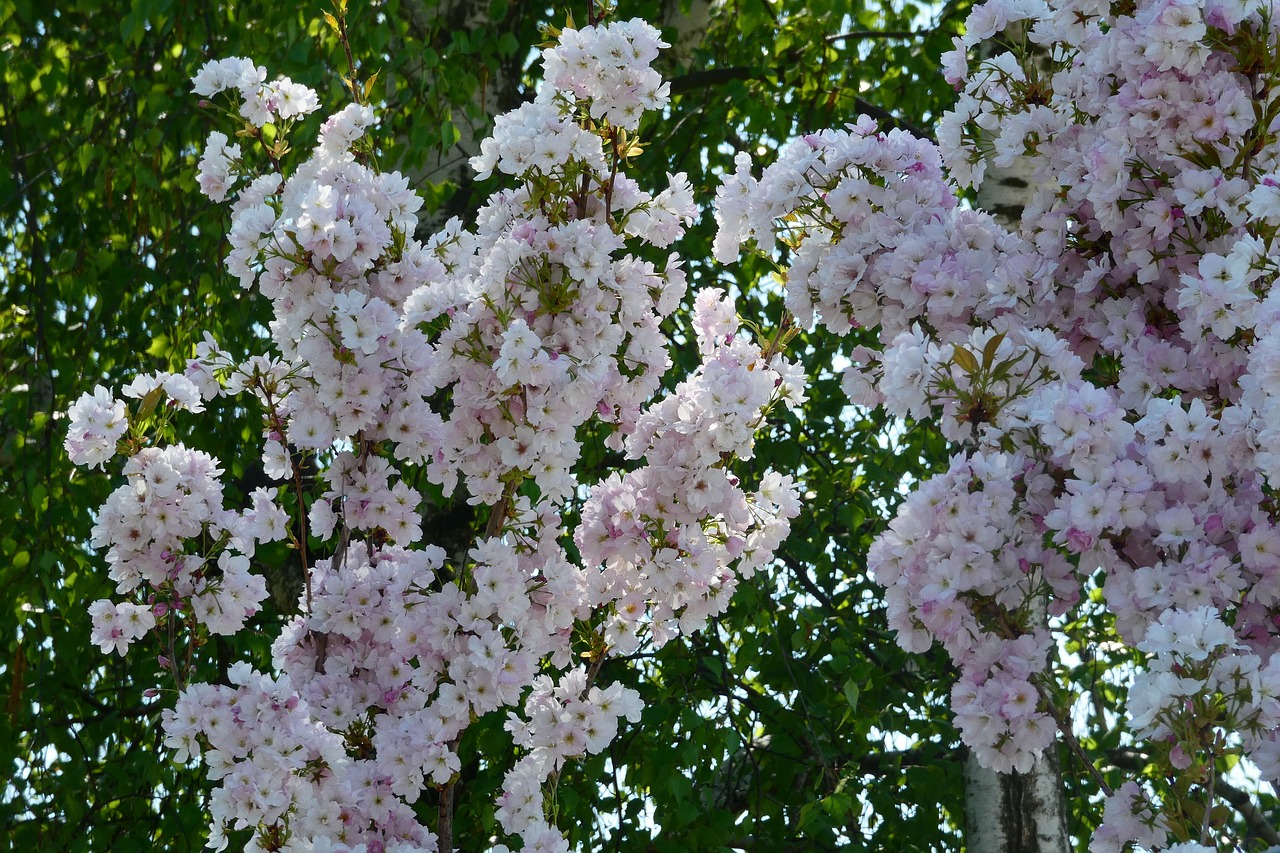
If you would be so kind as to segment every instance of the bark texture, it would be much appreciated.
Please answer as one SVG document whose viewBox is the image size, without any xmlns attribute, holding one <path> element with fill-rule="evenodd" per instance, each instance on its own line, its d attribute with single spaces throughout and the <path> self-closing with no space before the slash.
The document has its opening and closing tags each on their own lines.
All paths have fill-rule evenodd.
<svg viewBox="0 0 1280 853">
<path fill-rule="evenodd" d="M 982 767 L 971 754 L 967 757 L 964 770 L 966 818 L 966 847 L 969 853 L 1068 853 L 1070 846 L 1061 777 L 1055 749 L 1044 753 L 1028 773 L 999 774 Z"/>
<path fill-rule="evenodd" d="M 998 773 L 982 766 L 972 752 L 967 755 L 964 763 L 965 839 L 968 853 L 1070 853 L 1072 846 L 1068 830 L 1065 794 L 1056 744 L 1041 755 L 1027 773 Z M 1047 614 L 1042 608 L 1036 617 L 1047 623 Z"/>
</svg>

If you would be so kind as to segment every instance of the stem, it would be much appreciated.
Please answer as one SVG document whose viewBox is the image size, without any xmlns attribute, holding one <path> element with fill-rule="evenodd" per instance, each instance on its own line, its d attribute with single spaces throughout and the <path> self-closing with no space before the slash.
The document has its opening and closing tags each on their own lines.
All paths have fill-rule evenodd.
<svg viewBox="0 0 1280 853">
<path fill-rule="evenodd" d="M 611 165 L 609 179 L 604 188 L 604 210 L 606 223 L 612 224 L 612 216 L 611 211 L 614 186 L 616 180 L 619 157 L 617 128 L 610 126 L 609 133 L 611 152 Z"/>
<path fill-rule="evenodd" d="M 285 451 L 289 458 L 297 500 L 297 534 L 290 533 L 290 539 L 299 552 L 303 567 L 306 605 L 308 618 L 313 612 L 312 574 L 307 553 L 306 541 L 307 537 L 305 495 L 300 469 L 295 458 L 288 445 L 282 420 L 279 416 L 270 390 L 259 376 L 254 379 L 264 395 L 269 413 L 272 430 L 280 434 Z M 324 673 L 327 656 L 328 635 L 308 630 L 308 634 L 315 638 L 316 657 L 314 667 L 316 673 Z M 333 560 L 336 568 L 345 554 L 349 532 L 344 511 L 342 532 L 337 553 Z"/>
<path fill-rule="evenodd" d="M 455 781 L 452 779 L 441 788 L 438 810 L 437 839 L 437 853 L 453 853 L 453 813 Z"/>
<path fill-rule="evenodd" d="M 1208 778 L 1205 784 L 1206 799 L 1200 832 L 1200 845 L 1209 846 L 1210 821 L 1215 797 L 1216 754 L 1218 750 L 1214 749 L 1211 753 L 1207 766 Z M 1217 738 L 1215 736 L 1215 747 Z"/>
<path fill-rule="evenodd" d="M 485 538 L 492 538 L 500 534 L 511 509 L 515 488 L 514 483 L 508 483 L 500 500 L 492 508 L 486 526 L 484 534 Z"/>
<path fill-rule="evenodd" d="M 177 609 L 173 608 L 169 611 L 167 623 L 168 643 L 168 664 L 178 690 L 184 689 L 184 682 L 182 672 L 179 667 L 177 659 L 176 636 Z"/>
<path fill-rule="evenodd" d="M 607 656 L 607 647 L 601 645 L 593 650 L 593 656 L 588 669 L 584 686 L 579 695 L 579 699 L 586 700 Z M 553 770 L 544 783 L 544 791 L 554 804 L 563 767 Z M 551 821 L 553 824 L 558 813 L 558 805 L 553 810 Z M 616 766 L 615 768 L 615 785 L 616 783 Z M 572 758 L 580 758 L 581 754 Z"/>
<path fill-rule="evenodd" d="M 579 194 L 576 203 L 577 209 L 575 213 L 575 218 L 580 220 L 586 218 L 586 201 L 590 186 L 590 182 L 589 173 L 584 172 L 581 179 Z"/>
<path fill-rule="evenodd" d="M 182 669 L 181 681 L 181 685 L 185 686 L 185 675 L 192 673 L 196 632 L 198 629 L 194 614 L 191 614 L 189 624 L 189 638 L 186 645 L 185 660 L 185 664 Z"/>
<path fill-rule="evenodd" d="M 252 130 L 250 136 L 258 141 L 263 151 L 271 163 L 273 170 L 278 174 L 284 175 L 281 162 L 276 153 L 274 145 L 268 145 L 264 135 L 259 128 L 254 127 L 246 122 L 245 130 Z M 276 138 L 278 142 L 282 137 L 278 136 Z"/>
<path fill-rule="evenodd" d="M 372 448 L 373 443 L 364 437 L 363 430 L 357 436 L 357 440 L 360 447 L 359 464 L 359 471 L 363 474 L 367 474 L 367 464 Z M 370 535 L 366 537 L 366 553 L 369 563 L 373 562 L 376 548 L 374 537 Z M 344 505 L 344 530 L 345 528 L 345 507 Z"/>
<path fill-rule="evenodd" d="M 457 774 L 441 787 L 438 808 L 437 835 L 437 853 L 453 853 L 453 815 L 455 792 L 458 777 Z M 485 529 L 485 538 L 492 538 L 500 534 L 511 508 L 515 487 L 515 483 L 507 483 L 501 498 L 492 508 Z M 456 752 L 460 739 L 459 735 L 449 745 L 449 749 Z M 468 593 L 474 593 L 474 583 L 468 580 Z"/>
<path fill-rule="evenodd" d="M 255 377 L 259 388 L 263 392 L 268 409 L 272 430 L 280 434 L 285 451 L 289 459 L 297 501 L 297 534 L 289 536 L 299 552 L 303 567 L 307 610 L 308 616 L 312 611 L 312 593 L 311 572 L 307 554 L 306 541 L 307 536 L 305 494 L 302 482 L 301 472 L 293 453 L 289 449 L 282 420 L 279 416 L 270 390 L 260 377 Z"/>
<path fill-rule="evenodd" d="M 767 365 L 773 357 L 785 347 L 790 337 L 789 333 L 793 326 L 793 318 L 789 311 L 784 309 L 779 325 L 772 339 L 762 352 L 762 359 Z"/>
<path fill-rule="evenodd" d="M 599 652 L 594 658 L 587 672 L 586 682 L 582 692 L 579 698 L 585 700 L 599 673 L 605 659 L 607 650 L 606 648 L 601 648 Z"/>
<path fill-rule="evenodd" d="M 363 103 L 362 93 L 357 83 L 357 71 L 349 41 L 346 25 L 344 4 L 338 4 L 338 14 L 336 18 L 338 25 L 338 34 L 340 43 L 343 47 L 349 70 L 349 85 L 353 98 L 357 104 Z"/>
<path fill-rule="evenodd" d="M 306 547 L 305 508 L 304 494 L 300 471 L 291 452 L 289 455 L 294 481 L 294 485 L 297 496 L 297 522 L 300 535 L 294 537 L 303 564 L 307 612 L 309 616 L 313 611 L 311 574 Z"/>
<path fill-rule="evenodd" d="M 1053 719 L 1068 745 L 1106 795 L 1111 796 L 1114 792 L 1095 765 L 1091 761 L 1054 702 L 1038 679 L 1032 681 L 1048 712 Z"/>
</svg>

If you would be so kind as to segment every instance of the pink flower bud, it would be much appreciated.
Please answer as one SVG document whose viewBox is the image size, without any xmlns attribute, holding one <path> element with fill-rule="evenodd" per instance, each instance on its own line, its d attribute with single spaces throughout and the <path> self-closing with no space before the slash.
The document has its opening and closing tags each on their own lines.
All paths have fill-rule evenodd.
<svg viewBox="0 0 1280 853">
<path fill-rule="evenodd" d="M 1068 547 L 1075 552 L 1080 553 L 1088 549 L 1093 545 L 1094 539 L 1092 535 L 1073 527 L 1066 531 L 1066 538 Z"/>
</svg>

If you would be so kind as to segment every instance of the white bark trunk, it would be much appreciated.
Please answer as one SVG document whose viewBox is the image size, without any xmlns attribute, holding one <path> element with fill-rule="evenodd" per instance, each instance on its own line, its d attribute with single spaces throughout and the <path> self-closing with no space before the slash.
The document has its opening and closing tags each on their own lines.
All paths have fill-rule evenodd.
<svg viewBox="0 0 1280 853">
<path fill-rule="evenodd" d="M 1031 771 L 1025 774 L 1000 774 L 982 767 L 971 753 L 967 758 L 964 769 L 966 825 L 965 845 L 969 853 L 1068 853 L 1070 845 L 1061 779 L 1055 752 L 1052 748 L 1037 760 Z"/>
<path fill-rule="evenodd" d="M 969 853 L 1070 853 L 1071 843 L 1067 824 L 1065 795 L 1055 746 L 1046 751 L 1026 774 L 1000 774 L 982 767 L 972 753 L 967 756 L 964 769 L 965 791 L 966 846 Z M 1009 167 L 996 168 L 988 160 L 985 178 L 975 196 L 975 206 L 990 213 L 1006 228 L 1015 231 L 1019 228 L 1023 210 L 1034 193 L 1032 162 L 1026 156 L 1017 158 Z M 1047 624 L 1047 615 L 1042 607 L 1036 617 L 1042 624 Z"/>
<path fill-rule="evenodd" d="M 691 0 L 686 10 L 681 0 L 666 0 L 658 24 L 670 36 L 671 46 L 663 62 L 678 68 L 688 70 L 692 62 L 693 51 L 702 44 L 710 24 L 712 12 L 723 5 L 723 0 Z"/>
<path fill-rule="evenodd" d="M 1072 846 L 1068 830 L 1065 794 L 1055 743 L 1038 758 L 1027 773 L 998 773 L 982 766 L 972 752 L 966 756 L 963 774 L 965 790 L 965 840 L 968 853 L 1070 853 Z M 1043 601 L 1031 618 L 1047 626 L 1048 618 Z"/>
</svg>

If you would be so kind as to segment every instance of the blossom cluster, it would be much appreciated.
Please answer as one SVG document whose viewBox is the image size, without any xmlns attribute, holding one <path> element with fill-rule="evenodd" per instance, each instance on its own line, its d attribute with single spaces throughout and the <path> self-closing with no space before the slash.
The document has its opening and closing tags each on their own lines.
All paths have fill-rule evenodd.
<svg viewBox="0 0 1280 853">
<path fill-rule="evenodd" d="M 783 357 L 775 356 L 768 364 L 759 346 L 740 336 L 732 303 L 719 290 L 703 290 L 696 299 L 694 323 L 704 361 L 698 372 L 641 417 L 624 445 L 628 458 L 644 459 L 647 464 L 623 475 L 614 475 L 594 490 L 585 507 L 574 538 L 585 563 L 606 566 L 594 603 L 615 609 L 605 639 L 619 653 L 628 654 L 637 649 L 645 601 L 655 641 L 662 642 L 677 632 L 697 630 L 709 616 L 724 612 L 740 574 L 748 577 L 767 560 L 786 535 L 788 521 L 800 511 L 791 477 L 769 472 L 757 491 L 749 495 L 722 465 L 726 455 L 750 459 L 762 412 L 780 398 L 792 406 L 803 401 L 802 383 Z M 729 569 L 737 560 L 737 574 Z"/>
<path fill-rule="evenodd" d="M 118 441 L 124 436 L 128 429 L 125 403 L 113 397 L 110 391 L 99 384 L 92 393 L 84 393 L 67 412 L 70 422 L 64 446 L 73 464 L 102 468 L 115 454 Z"/>
<path fill-rule="evenodd" d="M 1275 512 L 1280 385 L 1277 275 L 1277 124 L 1261 105 L 1280 71 L 1273 48 L 1277 26 L 1265 3 L 1141 2 L 1108 7 L 1071 0 L 993 0 L 977 8 L 944 65 L 961 98 L 940 124 L 938 148 L 897 131 L 877 133 L 869 121 L 794 139 L 757 179 L 744 155 L 718 195 L 716 257 L 728 262 L 751 240 L 767 254 L 780 242 L 790 249 L 786 299 L 795 316 L 840 334 L 867 329 L 843 382 L 853 402 L 915 419 L 933 418 L 958 450 L 948 470 L 916 488 L 872 551 L 868 567 L 887 588 L 889 616 L 904 647 L 919 651 L 937 639 L 961 668 L 952 703 L 965 740 L 988 766 L 1021 769 L 1053 738 L 1045 732 L 1049 700 L 1031 689 L 1051 662 L 1044 614 L 1065 615 L 1098 584 L 1124 641 L 1151 655 L 1133 691 L 1130 728 L 1155 744 L 1184 731 L 1174 766 L 1192 753 L 1211 763 L 1234 737 L 1267 779 L 1280 778 L 1268 674 L 1280 659 L 1280 565 Z M 1021 217 L 1007 226 L 959 205 L 950 179 L 978 187 L 987 167 L 1017 164 L 1034 176 Z M 1187 654 L 1163 641 L 1169 624 L 1188 619 L 1216 627 L 1221 672 L 1184 683 L 1172 674 Z M 1184 827 L 1132 833 L 1134 809 L 1114 807 L 1096 847 L 1134 842 L 1161 848 Z M 1178 697 L 1200 689 L 1226 710 L 1207 721 Z M 970 63 L 974 46 L 1007 30 L 1011 50 Z"/>
<path fill-rule="evenodd" d="M 193 79 L 193 91 L 202 97 L 210 98 L 224 91 L 234 90 L 239 96 L 239 114 L 253 126 L 262 127 L 277 118 L 287 120 L 316 111 L 320 106 L 316 93 L 308 87 L 283 77 L 267 82 L 266 69 L 243 57 L 232 57 L 206 63 Z"/>
<path fill-rule="evenodd" d="M 748 459 L 769 408 L 803 401 L 803 378 L 774 345 L 762 348 L 741 331 L 732 301 L 715 289 L 695 297 L 701 365 L 668 395 L 657 394 L 671 362 L 661 323 L 684 299 L 687 281 L 677 256 L 660 257 L 697 212 L 683 174 L 652 194 L 620 171 L 642 111 L 665 104 L 667 88 L 650 65 L 662 43 L 654 27 L 634 21 L 564 31 L 544 56 L 547 83 L 533 102 L 500 118 L 473 165 L 518 179 L 484 204 L 472 229 L 455 220 L 424 243 L 414 236 L 421 202 L 400 173 L 377 171 L 366 154 L 375 116 L 368 105 L 352 104 L 325 120 L 309 159 L 285 173 L 273 145 L 270 169 L 255 177 L 249 147 L 213 133 L 201 162 L 200 188 L 215 201 L 231 196 L 228 272 L 272 301 L 271 354 L 235 361 L 207 338 L 182 376 L 135 382 L 144 403 L 167 393 L 171 410 L 192 410 L 218 394 L 253 396 L 264 411 L 262 467 L 307 519 L 305 532 L 293 527 L 277 488 L 260 489 L 241 513 L 224 508 L 216 460 L 178 445 L 147 447 L 121 438 L 146 426 L 102 389 L 77 402 L 67 445 L 81 464 L 101 464 L 119 451 L 128 480 L 104 507 L 95 535 L 128 602 L 95 605 L 95 642 L 122 651 L 167 612 L 193 612 L 203 631 L 238 631 L 266 593 L 261 578 L 247 571 L 256 543 L 290 537 L 305 562 L 304 534 L 325 541 L 327 557 L 309 564 L 300 611 L 273 644 L 271 674 L 237 663 L 228 686 L 188 685 L 163 724 L 180 761 L 200 756 L 214 781 L 212 846 L 226 845 L 226 829 L 253 829 L 252 850 L 433 850 L 437 839 L 412 809 L 425 791 L 450 789 L 460 768 L 458 744 L 476 718 L 505 711 L 512 739 L 525 753 L 508 772 L 497 815 L 504 830 L 530 850 L 568 849 L 542 807 L 544 786 L 567 759 L 600 751 L 641 708 L 634 690 L 594 684 L 601 661 L 700 627 L 725 607 L 738 579 L 766 565 L 799 508 L 794 482 L 771 471 L 751 490 L 729 472 L 734 459 Z M 314 109 L 315 96 L 240 59 L 211 62 L 195 79 L 197 94 L 225 99 L 253 126 Z M 449 554 L 425 540 L 423 481 L 487 511 L 486 531 L 465 553 Z M 593 486 L 577 473 L 584 436 L 598 430 L 638 468 Z M 585 501 L 577 530 L 563 529 L 570 499 Z M 304 490 L 298 466 L 301 458 L 318 469 L 315 490 Z"/>
<path fill-rule="evenodd" d="M 885 533 L 873 545 L 867 559 L 876 581 L 886 587 L 887 617 L 904 649 L 925 652 L 936 638 L 960 668 L 960 677 L 952 692 L 952 705 L 966 742 L 998 770 L 1026 772 L 1037 754 L 1054 741 L 1053 721 L 1041 709 L 1031 678 L 1045 667 L 1051 641 L 1047 632 L 1032 626 L 985 624 L 980 615 L 997 608 L 1016 614 L 1051 587 L 1058 602 L 1077 594 L 1072 568 L 1062 556 L 1043 545 L 1042 529 L 1019 510 L 1015 482 L 1029 465 L 1024 456 L 982 452 L 954 457 L 947 473 L 930 479 L 909 495 Z"/>
<path fill-rule="evenodd" d="M 249 572 L 249 559 L 258 544 L 283 538 L 282 510 L 274 503 L 274 490 L 259 489 L 250 508 L 240 513 L 224 507 L 221 469 L 210 455 L 178 444 L 160 447 L 136 447 L 122 466 L 126 481 L 110 494 L 91 531 L 91 545 L 107 548 L 107 563 L 118 594 L 147 593 L 146 606 L 102 600 L 92 605 L 94 643 L 123 654 L 130 644 L 167 619 L 194 620 L 216 634 L 230 634 L 240 630 L 267 594 L 262 578 Z M 66 446 L 73 461 L 86 465 L 101 465 L 117 453 L 131 421 L 125 401 L 111 397 L 108 390 L 99 387 L 73 404 Z M 138 378 L 123 389 L 125 396 L 140 399 L 132 419 L 143 420 L 166 398 L 165 410 L 202 411 L 203 403 L 197 386 L 185 376 L 163 373 Z M 217 543 L 213 551 L 200 552 L 189 549 L 190 541 L 202 538 Z"/>
<path fill-rule="evenodd" d="M 1204 606 L 1192 610 L 1168 609 L 1150 626 L 1138 648 L 1151 656 L 1148 668 L 1136 677 L 1130 690 L 1128 707 L 1133 734 L 1157 745 L 1174 771 L 1193 777 L 1204 773 L 1215 756 L 1203 752 L 1201 740 L 1204 729 L 1217 729 L 1240 737 L 1242 748 L 1263 766 L 1275 766 L 1279 751 L 1272 735 L 1280 724 L 1280 657 L 1273 655 L 1268 663 L 1258 655 L 1244 651 L 1232 628 L 1223 622 L 1216 607 Z M 1095 835 L 1090 848 L 1097 853 L 1119 853 L 1130 840 L 1148 847 L 1162 847 L 1170 826 L 1159 810 L 1159 800 L 1130 782 L 1107 800 L 1104 827 Z"/>
<path fill-rule="evenodd" d="M 669 46 L 662 41 L 657 30 L 641 19 L 601 26 L 591 25 L 578 30 L 569 29 L 561 32 L 556 46 L 543 51 L 544 79 L 547 86 L 573 96 L 584 104 L 590 116 L 626 131 L 635 131 L 644 112 L 662 110 L 669 98 L 670 87 L 652 67 L 660 49 Z"/>
<path fill-rule="evenodd" d="M 590 684 L 587 669 L 579 667 L 566 673 L 557 684 L 544 675 L 535 679 L 524 705 L 524 718 L 510 713 L 507 725 L 515 743 L 526 751 L 506 774 L 496 815 L 507 833 L 517 834 L 525 841 L 525 849 L 568 850 L 562 838 L 545 817 L 542 781 L 568 759 L 601 752 L 616 737 L 620 718 L 638 723 L 642 706 L 637 692 L 616 684 L 602 690 Z"/>
</svg>

